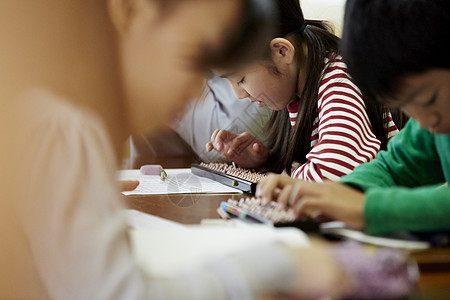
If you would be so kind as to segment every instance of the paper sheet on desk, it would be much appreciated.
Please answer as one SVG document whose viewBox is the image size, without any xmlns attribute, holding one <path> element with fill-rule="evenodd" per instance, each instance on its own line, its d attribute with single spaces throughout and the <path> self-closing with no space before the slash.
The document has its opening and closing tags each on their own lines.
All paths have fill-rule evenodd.
<svg viewBox="0 0 450 300">
<path fill-rule="evenodd" d="M 181 194 L 204 193 L 235 193 L 240 194 L 242 191 L 229 187 L 204 177 L 200 177 L 192 174 L 190 168 L 185 168 L 183 169 L 165 169 L 168 175 L 165 181 L 162 181 L 159 175 L 142 175 L 139 170 L 123 170 L 119 171 L 119 180 L 139 180 L 140 184 L 135 190 L 131 191 L 121 192 L 125 195 L 140 195 L 163 194 Z"/>
<path fill-rule="evenodd" d="M 141 212 L 137 210 L 131 209 L 124 209 L 123 212 L 125 219 L 126 223 L 132 228 L 137 230 L 156 229 L 173 229 L 186 230 L 187 228 L 186 226 L 180 223 L 169 220 L 156 216 Z"/>
<path fill-rule="evenodd" d="M 192 268 L 198 267 L 212 260 L 219 259 L 250 247 L 255 248 L 259 245 L 263 246 L 271 242 L 280 242 L 293 246 L 304 247 L 309 245 L 309 240 L 306 234 L 295 228 L 275 228 L 262 224 L 258 224 L 244 227 L 194 226 L 187 226 L 185 230 L 169 229 L 130 230 L 133 251 L 137 259 L 138 264 L 153 276 L 162 277 L 170 277 Z"/>
</svg>

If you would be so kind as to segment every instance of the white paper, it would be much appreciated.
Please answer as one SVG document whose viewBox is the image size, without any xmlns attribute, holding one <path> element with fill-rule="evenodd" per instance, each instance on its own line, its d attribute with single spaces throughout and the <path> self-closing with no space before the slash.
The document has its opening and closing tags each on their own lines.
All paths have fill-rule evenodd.
<svg viewBox="0 0 450 300">
<path fill-rule="evenodd" d="M 395 248 L 410 250 L 422 250 L 430 248 L 430 244 L 428 242 L 422 241 L 407 240 L 403 239 L 390 237 L 374 236 L 366 234 L 360 231 L 348 229 L 349 228 L 342 228 L 342 225 L 338 225 L 337 227 L 333 227 L 333 223 L 344 223 L 338 222 L 323 223 L 321 227 L 321 232 L 328 234 L 333 234 L 355 240 L 360 242 L 384 247 Z"/>
<path fill-rule="evenodd" d="M 241 195 L 242 191 L 222 184 L 214 181 L 208 178 L 197 176 L 191 173 L 190 168 L 185 168 L 183 169 L 164 169 L 167 173 L 168 177 L 163 181 L 159 175 L 142 175 L 139 170 L 123 170 L 119 171 L 119 180 L 138 180 L 140 183 L 136 190 L 121 192 L 125 195 L 140 195 L 163 194 L 182 194 L 205 193 L 237 193 Z"/>
<path fill-rule="evenodd" d="M 187 228 L 186 226 L 180 223 L 169 220 L 156 216 L 141 212 L 137 210 L 131 209 L 125 209 L 123 210 L 125 217 L 126 221 L 129 226 L 134 229 L 140 230 L 149 229 L 175 229 L 186 230 Z"/>
<path fill-rule="evenodd" d="M 133 250 L 139 265 L 152 275 L 159 277 L 170 277 L 185 271 L 199 266 L 209 261 L 221 258 L 246 249 L 266 245 L 271 242 L 278 242 L 298 247 L 304 247 L 309 246 L 309 239 L 305 233 L 295 228 L 275 228 L 261 224 L 242 227 L 200 226 L 186 226 L 187 230 L 167 229 L 131 230 L 131 238 Z"/>
</svg>

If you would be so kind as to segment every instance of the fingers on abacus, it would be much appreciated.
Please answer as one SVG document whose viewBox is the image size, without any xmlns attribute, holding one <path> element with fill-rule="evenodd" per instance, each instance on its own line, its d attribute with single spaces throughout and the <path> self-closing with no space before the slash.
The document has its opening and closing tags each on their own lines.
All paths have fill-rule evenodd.
<svg viewBox="0 0 450 300">
<path fill-rule="evenodd" d="M 253 135 L 248 132 L 244 132 L 242 133 L 237 137 L 243 140 L 248 141 L 249 144 L 253 142 L 257 141 L 257 140 Z"/>
<path fill-rule="evenodd" d="M 216 137 L 220 131 L 222 129 L 218 129 L 214 130 L 214 131 L 211 136 L 211 141 L 213 141 L 217 138 Z"/>
<path fill-rule="evenodd" d="M 237 135 L 231 132 L 224 129 L 220 129 L 215 138 L 217 140 L 219 140 L 223 142 L 224 143 L 228 143 L 230 142 L 237 137 Z"/>
<path fill-rule="evenodd" d="M 214 137 L 213 141 L 212 142 L 214 146 L 215 149 L 222 152 L 226 143 L 227 143 L 227 135 L 226 131 L 221 129 L 217 133 Z"/>
<path fill-rule="evenodd" d="M 314 218 L 321 214 L 322 212 L 320 204 L 317 200 L 318 200 L 316 197 L 312 196 L 303 196 L 292 206 L 294 210 L 296 217 L 299 218 L 303 216 L 309 217 L 310 218 Z"/>
<path fill-rule="evenodd" d="M 328 190 L 329 189 L 329 185 L 327 184 L 315 182 L 301 181 L 300 188 L 301 186 L 301 193 L 305 195 L 309 194 L 313 195 L 317 195 L 322 194 L 324 189 Z"/>
<path fill-rule="evenodd" d="M 269 151 L 269 149 L 259 141 L 255 139 L 252 145 L 252 148 L 253 152 L 261 156 L 265 156 L 268 155 Z"/>
<path fill-rule="evenodd" d="M 292 190 L 292 185 L 286 185 L 281 189 L 277 198 L 277 203 L 278 201 L 282 208 L 286 208 L 288 205 L 288 200 L 290 199 Z"/>
<path fill-rule="evenodd" d="M 293 184 L 295 179 L 293 179 L 289 176 L 284 174 L 278 174 L 273 173 L 269 174 L 269 176 L 271 179 L 271 183 L 274 187 L 283 188 L 287 185 Z"/>
<path fill-rule="evenodd" d="M 270 205 L 273 202 L 277 202 L 281 192 L 281 189 L 277 188 L 273 189 L 267 190 L 266 191 L 261 197 L 257 198 L 260 199 L 261 203 L 261 205 L 266 206 Z"/>
<path fill-rule="evenodd" d="M 292 207 L 294 207 L 297 202 L 301 201 L 302 193 L 302 182 L 300 181 L 293 185 L 290 196 L 288 201 L 288 205 Z"/>
<path fill-rule="evenodd" d="M 257 142 L 255 142 L 252 144 L 252 148 L 253 152 L 258 154 L 264 151 L 261 150 L 263 150 L 261 145 Z"/>
<path fill-rule="evenodd" d="M 305 201 L 298 201 L 294 204 L 296 205 L 291 206 L 294 211 L 296 218 L 300 218 L 300 217 L 304 216 L 305 211 L 307 207 L 307 202 Z M 303 200 L 305 200 L 304 198 Z"/>
<path fill-rule="evenodd" d="M 206 146 L 206 151 L 209 152 L 213 150 L 214 148 L 213 144 L 211 142 L 207 142 L 205 148 Z"/>
<path fill-rule="evenodd" d="M 271 195 L 273 191 L 275 185 L 274 184 L 274 178 L 273 174 L 268 174 L 270 175 L 266 175 L 266 177 L 259 182 L 257 188 L 255 196 L 261 198 L 263 204 L 266 205 L 271 201 Z"/>
<path fill-rule="evenodd" d="M 254 139 L 255 138 L 248 133 L 246 132 L 237 136 L 232 140 L 230 144 L 229 151 L 228 151 L 230 155 L 238 156 L 248 147 L 249 147 Z"/>
<path fill-rule="evenodd" d="M 261 180 L 258 185 L 257 187 L 256 194 L 257 195 L 263 191 L 260 189 L 264 188 L 265 185 L 268 180 L 268 176 L 267 175 L 262 179 Z"/>
</svg>

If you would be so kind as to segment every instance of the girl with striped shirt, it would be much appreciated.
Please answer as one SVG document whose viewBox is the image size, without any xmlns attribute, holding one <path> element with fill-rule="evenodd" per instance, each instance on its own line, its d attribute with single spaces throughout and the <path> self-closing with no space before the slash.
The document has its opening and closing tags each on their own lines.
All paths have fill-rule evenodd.
<svg viewBox="0 0 450 300">
<path fill-rule="evenodd" d="M 217 74 L 228 79 L 239 98 L 248 98 L 262 106 L 267 106 L 273 110 L 272 116 L 266 126 L 268 137 L 265 143 L 247 133 L 235 134 L 225 130 L 216 130 L 206 146 L 207 151 L 217 150 L 226 158 L 246 168 L 266 169 L 270 171 L 280 173 L 284 171 L 293 177 L 311 181 L 336 180 L 352 171 L 358 165 L 374 159 L 380 149 L 385 149 L 389 138 L 398 132 L 387 107 L 364 100 L 360 91 L 348 74 L 346 66 L 339 54 L 338 47 L 339 40 L 322 21 L 305 20 L 298 0 L 277 0 L 280 14 L 279 22 L 274 37 L 270 43 L 266 59 L 238 70 L 214 70 Z"/>
</svg>

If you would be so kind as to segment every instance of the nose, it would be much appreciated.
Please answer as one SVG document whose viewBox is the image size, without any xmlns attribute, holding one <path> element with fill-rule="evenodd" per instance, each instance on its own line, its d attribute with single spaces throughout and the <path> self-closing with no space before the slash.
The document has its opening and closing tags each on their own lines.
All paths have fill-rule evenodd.
<svg viewBox="0 0 450 300">
<path fill-rule="evenodd" d="M 244 99 L 250 97 L 249 93 L 244 89 L 236 84 L 232 84 L 233 91 L 235 95 L 238 99 Z"/>
<path fill-rule="evenodd" d="M 427 129 L 431 129 L 439 124 L 440 120 L 439 114 L 437 112 L 433 112 L 423 108 L 424 107 L 411 107 L 411 106 L 404 110 L 404 111 L 407 115 L 414 119 L 419 123 L 421 127 Z"/>
<path fill-rule="evenodd" d="M 421 127 L 423 128 L 432 129 L 438 125 L 440 121 L 440 120 L 439 116 L 435 113 L 432 113 L 428 115 L 423 117 L 422 117 L 418 120 Z"/>
</svg>

